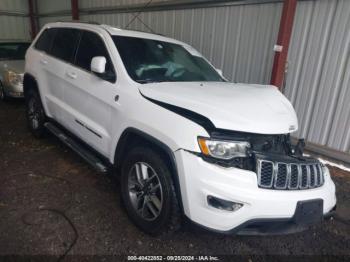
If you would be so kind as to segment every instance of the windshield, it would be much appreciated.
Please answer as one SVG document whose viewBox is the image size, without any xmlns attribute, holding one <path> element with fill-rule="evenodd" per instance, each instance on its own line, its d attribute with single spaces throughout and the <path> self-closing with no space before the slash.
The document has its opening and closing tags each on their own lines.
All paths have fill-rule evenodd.
<svg viewBox="0 0 350 262">
<path fill-rule="evenodd" d="M 0 60 L 24 60 L 25 54 L 30 44 L 28 43 L 0 43 Z"/>
<path fill-rule="evenodd" d="M 209 63 L 194 50 L 188 50 L 184 47 L 180 45 L 156 40 L 146 39 L 133 37 L 117 36 L 113 36 L 113 39 L 128 73 L 132 79 L 140 83 L 159 82 L 203 81 L 223 81 L 223 79 Z"/>
</svg>

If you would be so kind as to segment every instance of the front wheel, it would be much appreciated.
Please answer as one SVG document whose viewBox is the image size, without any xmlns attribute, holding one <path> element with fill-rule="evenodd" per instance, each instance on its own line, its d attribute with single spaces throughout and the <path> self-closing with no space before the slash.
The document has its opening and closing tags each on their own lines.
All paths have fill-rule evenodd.
<svg viewBox="0 0 350 262">
<path fill-rule="evenodd" d="M 39 93 L 35 90 L 29 90 L 28 93 L 25 98 L 26 98 L 26 116 L 28 128 L 35 137 L 40 138 L 44 135 L 45 131 L 45 129 L 44 124 L 46 119 L 44 110 L 40 97 Z"/>
<path fill-rule="evenodd" d="M 138 147 L 133 149 L 128 153 L 122 166 L 121 175 L 121 189 L 123 202 L 129 216 L 136 225 L 144 231 L 152 235 L 157 235 L 161 233 L 169 233 L 179 228 L 181 222 L 179 208 L 171 175 L 171 171 L 166 162 L 157 151 L 147 147 Z"/>
</svg>

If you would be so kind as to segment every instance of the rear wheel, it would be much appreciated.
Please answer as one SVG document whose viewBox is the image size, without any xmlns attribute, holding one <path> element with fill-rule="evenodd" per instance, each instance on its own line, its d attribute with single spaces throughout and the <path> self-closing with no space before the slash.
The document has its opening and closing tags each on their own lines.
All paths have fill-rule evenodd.
<svg viewBox="0 0 350 262">
<path fill-rule="evenodd" d="M 33 90 L 29 90 L 27 95 L 26 96 L 26 112 L 27 124 L 29 129 L 35 137 L 40 138 L 44 135 L 45 131 L 45 129 L 44 124 L 46 119 L 44 111 L 40 97 L 38 92 L 37 91 L 32 89 Z"/>
<path fill-rule="evenodd" d="M 147 233 L 154 235 L 162 233 L 170 233 L 180 227 L 180 221 L 181 223 L 179 208 L 173 183 L 171 176 L 171 171 L 166 162 L 158 152 L 152 149 L 144 147 L 138 147 L 131 150 L 124 161 L 121 172 L 121 189 L 123 202 L 126 208 L 128 215 L 137 226 Z"/>
</svg>

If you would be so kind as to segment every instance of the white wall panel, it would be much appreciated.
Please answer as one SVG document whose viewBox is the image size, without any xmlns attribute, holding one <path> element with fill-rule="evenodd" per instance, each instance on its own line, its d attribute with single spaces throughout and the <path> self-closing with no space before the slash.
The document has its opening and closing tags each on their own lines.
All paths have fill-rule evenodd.
<svg viewBox="0 0 350 262">
<path fill-rule="evenodd" d="M 0 11 L 7 12 L 16 13 L 24 16 L 20 16 L 0 15 L 0 40 L 27 40 L 30 38 L 29 29 L 29 18 L 23 15 L 28 13 L 28 1 L 22 0 L 0 0 Z"/>
<path fill-rule="evenodd" d="M 43 14 L 50 13 L 58 11 L 63 11 L 70 10 L 71 8 L 71 0 L 37 0 L 38 6 L 38 12 L 39 14 Z"/>
<path fill-rule="evenodd" d="M 29 19 L 26 17 L 3 16 L 2 16 L 0 16 L 0 41 L 3 40 L 28 40 L 30 39 L 29 26 Z"/>
<path fill-rule="evenodd" d="M 61 22 L 66 21 L 70 21 L 72 20 L 71 16 L 57 16 L 53 17 L 43 17 L 39 19 L 39 23 L 40 27 L 41 27 L 48 23 L 56 22 L 61 21 Z"/>
<path fill-rule="evenodd" d="M 24 13 L 28 13 L 28 1 L 24 0 L 1 0 L 0 3 L 0 10 L 3 11 L 7 11 Z"/>
<path fill-rule="evenodd" d="M 350 0 L 319 0 L 317 1 L 303 1 L 298 3 L 289 56 L 289 67 L 285 92 L 295 106 L 300 122 L 300 129 L 297 135 L 303 137 L 312 142 L 345 152 L 350 152 L 350 79 Z"/>
</svg>

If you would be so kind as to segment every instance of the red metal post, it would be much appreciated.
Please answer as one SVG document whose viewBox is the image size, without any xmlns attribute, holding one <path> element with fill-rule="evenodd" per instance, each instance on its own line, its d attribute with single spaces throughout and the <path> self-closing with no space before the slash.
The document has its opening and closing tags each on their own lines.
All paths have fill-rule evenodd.
<svg viewBox="0 0 350 262">
<path fill-rule="evenodd" d="M 283 82 L 289 46 L 293 25 L 296 10 L 297 0 L 285 0 L 283 6 L 282 17 L 281 15 L 280 25 L 277 43 L 275 47 L 275 54 L 272 72 L 270 84 L 277 86 L 280 90 L 282 88 Z"/>
<path fill-rule="evenodd" d="M 32 39 L 34 39 L 37 33 L 37 27 L 35 15 L 36 15 L 34 11 L 34 0 L 28 0 L 29 14 L 30 23 L 31 27 L 31 35 Z"/>
<path fill-rule="evenodd" d="M 79 20 L 79 11 L 78 0 L 71 0 L 72 17 L 72 20 Z"/>
</svg>

